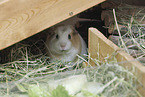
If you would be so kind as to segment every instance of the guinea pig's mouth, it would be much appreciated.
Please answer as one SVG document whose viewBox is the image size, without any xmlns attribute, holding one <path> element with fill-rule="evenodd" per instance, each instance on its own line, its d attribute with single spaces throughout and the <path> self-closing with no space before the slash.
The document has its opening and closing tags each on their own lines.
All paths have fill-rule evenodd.
<svg viewBox="0 0 145 97">
<path fill-rule="evenodd" d="M 59 50 L 62 52 L 67 52 L 69 50 Z"/>
</svg>

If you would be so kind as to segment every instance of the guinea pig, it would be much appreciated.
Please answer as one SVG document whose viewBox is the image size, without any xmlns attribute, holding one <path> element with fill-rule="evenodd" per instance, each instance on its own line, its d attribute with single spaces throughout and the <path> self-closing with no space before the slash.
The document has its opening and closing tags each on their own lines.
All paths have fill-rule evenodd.
<svg viewBox="0 0 145 97">
<path fill-rule="evenodd" d="M 70 62 L 74 63 L 77 59 L 77 55 L 76 57 L 77 53 L 78 55 L 82 55 L 87 53 L 87 49 L 85 41 L 84 41 L 80 35 L 75 29 L 73 26 L 69 25 L 58 25 L 60 26 L 56 26 L 51 29 L 50 30 L 52 34 L 53 35 L 48 35 L 48 36 L 45 43 L 46 43 L 46 47 L 49 58 L 50 56 L 50 61 L 57 59 L 61 60 L 63 62 Z"/>
</svg>

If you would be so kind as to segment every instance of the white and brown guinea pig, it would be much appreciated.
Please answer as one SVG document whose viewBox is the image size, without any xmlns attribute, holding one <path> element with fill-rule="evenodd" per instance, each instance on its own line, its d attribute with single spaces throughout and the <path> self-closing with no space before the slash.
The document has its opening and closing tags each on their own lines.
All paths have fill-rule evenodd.
<svg viewBox="0 0 145 97">
<path fill-rule="evenodd" d="M 63 61 L 63 62 L 67 62 L 72 61 L 70 62 L 75 62 L 75 61 L 77 58 L 76 54 L 82 55 L 87 53 L 87 49 L 86 45 L 84 41 L 77 31 L 75 30 L 73 26 L 69 25 L 60 25 L 55 27 L 54 27 L 50 30 L 52 34 L 52 35 L 47 37 L 46 41 L 46 45 L 48 56 L 49 56 L 51 61 L 55 59 L 59 59 Z"/>
</svg>

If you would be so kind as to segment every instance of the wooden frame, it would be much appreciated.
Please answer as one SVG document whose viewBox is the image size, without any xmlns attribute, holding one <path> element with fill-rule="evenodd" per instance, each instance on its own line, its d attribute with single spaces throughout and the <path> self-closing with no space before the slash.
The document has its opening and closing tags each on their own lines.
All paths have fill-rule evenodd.
<svg viewBox="0 0 145 97">
<path fill-rule="evenodd" d="M 128 69 L 134 73 L 138 79 L 142 84 L 143 85 L 138 88 L 138 89 L 140 93 L 144 96 L 145 96 L 145 66 L 144 66 L 140 63 L 137 61 L 132 57 L 123 51 L 111 41 L 108 39 L 101 33 L 96 29 L 94 28 L 90 28 L 89 31 L 89 52 L 91 57 L 93 58 L 97 58 L 101 61 L 104 61 L 104 58 L 108 56 L 109 54 L 110 58 L 112 54 L 116 54 L 114 55 L 116 58 L 118 63 L 124 67 Z M 133 67 L 135 68 L 135 71 L 132 71 Z M 99 56 L 96 54 L 99 53 Z M 92 64 L 93 64 L 92 60 L 91 63 Z"/>
<path fill-rule="evenodd" d="M 106 0 L 1 0 L 0 3 L 0 50 L 1 50 L 24 39 L 29 37 L 47 28 L 60 22 L 77 14 L 83 11 L 100 3 Z"/>
</svg>

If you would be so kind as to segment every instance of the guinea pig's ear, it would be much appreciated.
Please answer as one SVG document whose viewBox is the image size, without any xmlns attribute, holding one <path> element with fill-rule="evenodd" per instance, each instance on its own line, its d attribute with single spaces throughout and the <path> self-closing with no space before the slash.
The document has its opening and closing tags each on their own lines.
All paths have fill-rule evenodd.
<svg viewBox="0 0 145 97">
<path fill-rule="evenodd" d="M 72 25 L 71 29 L 72 27 L 73 35 L 74 35 L 78 34 L 78 32 Z"/>
<path fill-rule="evenodd" d="M 55 35 L 54 30 L 52 27 L 48 29 L 48 37 L 51 37 Z"/>
</svg>

